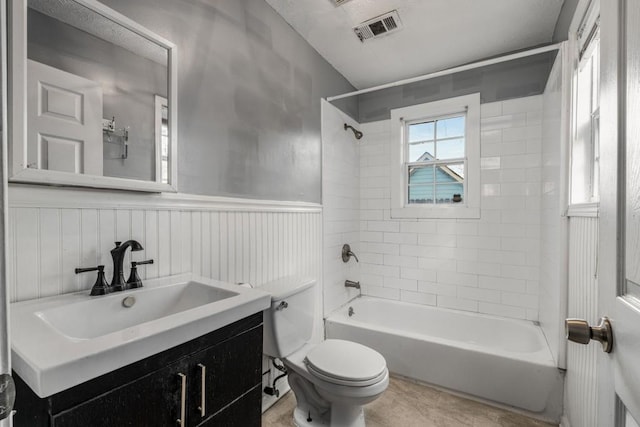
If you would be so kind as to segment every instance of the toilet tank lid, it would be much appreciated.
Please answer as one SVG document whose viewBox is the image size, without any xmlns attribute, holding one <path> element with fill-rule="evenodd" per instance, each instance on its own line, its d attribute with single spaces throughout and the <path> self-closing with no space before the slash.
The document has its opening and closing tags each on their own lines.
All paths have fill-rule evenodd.
<svg viewBox="0 0 640 427">
<path fill-rule="evenodd" d="M 263 284 L 258 288 L 272 295 L 272 301 L 277 301 L 288 297 L 304 290 L 312 286 L 316 283 L 316 279 L 307 277 L 295 276 L 286 276 Z"/>
</svg>

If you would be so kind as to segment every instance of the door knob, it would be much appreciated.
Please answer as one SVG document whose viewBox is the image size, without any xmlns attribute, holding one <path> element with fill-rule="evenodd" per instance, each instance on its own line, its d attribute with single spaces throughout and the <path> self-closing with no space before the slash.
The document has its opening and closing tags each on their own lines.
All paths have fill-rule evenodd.
<svg viewBox="0 0 640 427">
<path fill-rule="evenodd" d="M 599 320 L 599 325 L 594 327 L 589 326 L 588 322 L 582 319 L 576 319 L 570 318 L 565 320 L 565 328 L 566 338 L 571 341 L 582 344 L 588 344 L 592 339 L 598 341 L 602 344 L 603 351 L 607 353 L 611 352 L 613 348 L 613 336 L 611 324 L 607 317 L 604 317 Z"/>
</svg>

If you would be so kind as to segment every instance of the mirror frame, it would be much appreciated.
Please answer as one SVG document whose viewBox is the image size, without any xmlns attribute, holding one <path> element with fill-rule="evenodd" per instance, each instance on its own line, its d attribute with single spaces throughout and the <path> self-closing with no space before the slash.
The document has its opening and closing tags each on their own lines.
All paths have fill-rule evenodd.
<svg viewBox="0 0 640 427">
<path fill-rule="evenodd" d="M 168 53 L 168 80 L 169 131 L 170 143 L 169 152 L 168 183 L 161 183 L 161 177 L 156 177 L 156 181 L 147 181 L 124 178 L 80 174 L 31 168 L 27 166 L 27 22 L 28 0 L 8 0 L 8 23 L 8 116 L 9 182 L 15 182 L 37 184 L 71 186 L 152 192 L 177 192 L 177 49 L 176 45 L 152 32 L 136 22 L 95 0 L 72 0 L 79 4 L 126 28 L 142 37 L 167 49 Z"/>
</svg>

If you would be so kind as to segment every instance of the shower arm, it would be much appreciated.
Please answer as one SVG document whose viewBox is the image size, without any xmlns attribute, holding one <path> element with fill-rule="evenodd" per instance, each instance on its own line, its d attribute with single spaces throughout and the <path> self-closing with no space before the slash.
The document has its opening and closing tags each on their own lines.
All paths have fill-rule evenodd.
<svg viewBox="0 0 640 427">
<path fill-rule="evenodd" d="M 345 131 L 349 129 L 351 129 L 353 132 L 356 139 L 359 140 L 363 137 L 363 133 L 360 131 L 359 131 L 352 126 L 347 124 L 348 123 L 344 123 L 344 129 Z"/>
</svg>

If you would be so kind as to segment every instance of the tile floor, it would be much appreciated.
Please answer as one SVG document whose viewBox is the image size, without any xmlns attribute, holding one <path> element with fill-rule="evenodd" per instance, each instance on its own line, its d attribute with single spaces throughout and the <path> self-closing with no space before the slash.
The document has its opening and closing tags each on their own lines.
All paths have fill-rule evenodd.
<svg viewBox="0 0 640 427">
<path fill-rule="evenodd" d="M 549 427 L 553 425 L 457 396 L 429 387 L 417 384 L 402 378 L 392 377 L 388 389 L 379 399 L 365 407 L 365 415 L 368 427 L 485 427 Z M 295 396 L 290 392 L 264 414 L 262 420 L 262 427 L 287 427 L 294 426 L 291 415 L 295 405 Z"/>
</svg>

